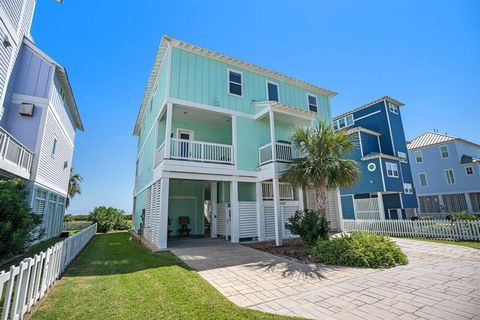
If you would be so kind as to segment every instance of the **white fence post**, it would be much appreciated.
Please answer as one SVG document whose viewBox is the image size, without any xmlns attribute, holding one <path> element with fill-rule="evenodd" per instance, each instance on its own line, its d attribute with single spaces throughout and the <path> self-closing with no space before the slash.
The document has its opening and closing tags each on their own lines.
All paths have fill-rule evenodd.
<svg viewBox="0 0 480 320">
<path fill-rule="evenodd" d="M 12 266 L 8 272 L 0 271 L 0 300 L 4 300 L 2 312 L 0 316 L 0 320 L 15 319 L 22 319 L 26 313 L 31 311 L 32 307 L 43 297 L 46 292 L 60 276 L 71 262 L 87 244 L 95 234 L 97 229 L 97 224 L 93 224 L 87 228 L 82 230 L 77 234 L 50 247 L 45 251 L 25 259 L 17 266 Z"/>
</svg>

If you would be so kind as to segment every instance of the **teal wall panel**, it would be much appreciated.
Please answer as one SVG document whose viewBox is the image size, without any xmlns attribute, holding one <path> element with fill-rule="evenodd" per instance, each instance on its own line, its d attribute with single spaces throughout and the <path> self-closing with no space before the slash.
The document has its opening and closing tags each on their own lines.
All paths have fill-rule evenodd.
<svg viewBox="0 0 480 320">
<path fill-rule="evenodd" d="M 213 127 L 211 123 L 200 122 L 198 121 L 182 120 L 172 119 L 172 129 L 175 138 L 177 135 L 177 129 L 186 129 L 194 131 L 194 140 L 208 142 L 232 145 L 232 132 L 230 122 L 228 122 L 229 126 L 222 125 L 218 125 Z"/>
<path fill-rule="evenodd" d="M 134 228 L 138 233 L 138 231 L 140 227 L 142 210 L 146 208 L 146 205 L 148 189 L 140 193 L 136 196 L 135 205 L 133 216 L 133 224 Z"/>
<path fill-rule="evenodd" d="M 259 164 L 258 153 L 258 148 L 270 142 L 270 138 L 268 118 L 266 119 L 256 120 L 247 118 L 237 117 L 237 138 L 238 142 L 237 158 L 238 168 L 241 170 L 256 170 Z"/>
<path fill-rule="evenodd" d="M 176 235 L 179 228 L 179 216 L 190 216 L 190 223 L 189 228 L 192 229 L 191 234 L 195 234 L 200 235 L 204 233 L 204 187 L 203 183 L 184 181 L 179 181 L 171 180 L 169 190 L 169 216 L 172 224 L 168 227 L 172 231 L 172 235 Z"/>
<path fill-rule="evenodd" d="M 239 201 L 256 201 L 256 183 L 243 182 L 239 182 L 238 187 L 238 197 Z"/>
</svg>

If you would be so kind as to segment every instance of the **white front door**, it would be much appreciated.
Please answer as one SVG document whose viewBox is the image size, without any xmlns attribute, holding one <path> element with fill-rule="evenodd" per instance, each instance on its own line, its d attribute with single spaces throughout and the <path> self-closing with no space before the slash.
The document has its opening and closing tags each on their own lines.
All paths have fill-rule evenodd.
<svg viewBox="0 0 480 320">
<path fill-rule="evenodd" d="M 179 150 L 179 154 L 181 158 L 189 158 L 191 155 L 190 144 L 189 140 L 192 140 L 193 133 L 189 130 L 178 129 L 177 134 L 177 138 L 181 140 L 186 140 L 185 142 L 181 141 L 178 146 Z"/>
</svg>

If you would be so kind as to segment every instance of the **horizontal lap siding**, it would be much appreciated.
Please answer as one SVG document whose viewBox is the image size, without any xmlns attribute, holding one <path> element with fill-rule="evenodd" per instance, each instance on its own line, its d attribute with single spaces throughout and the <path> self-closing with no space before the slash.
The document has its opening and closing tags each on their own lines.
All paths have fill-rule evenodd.
<svg viewBox="0 0 480 320">
<path fill-rule="evenodd" d="M 226 204 L 224 203 L 218 203 L 217 206 L 217 233 L 224 236 L 226 233 L 225 234 L 226 228 Z"/>
<path fill-rule="evenodd" d="M 173 48 L 172 55 L 172 68 L 170 94 L 173 97 L 209 105 L 219 106 L 225 108 L 250 113 L 255 113 L 256 111 L 252 104 L 252 100 L 259 101 L 264 101 L 267 99 L 266 94 L 266 81 L 269 80 L 279 84 L 280 102 L 295 106 L 306 111 L 307 107 L 306 94 L 311 92 L 280 80 L 270 78 L 260 74 L 200 55 L 177 48 Z M 228 94 L 227 71 L 229 68 L 243 73 L 243 97 L 239 97 Z M 318 97 L 319 111 L 329 119 L 330 115 L 328 98 L 320 94 L 314 94 Z"/>
<path fill-rule="evenodd" d="M 239 208 L 240 230 L 240 238 L 257 237 L 258 233 L 258 226 L 256 205 L 256 201 L 244 201 L 239 203 Z"/>
</svg>

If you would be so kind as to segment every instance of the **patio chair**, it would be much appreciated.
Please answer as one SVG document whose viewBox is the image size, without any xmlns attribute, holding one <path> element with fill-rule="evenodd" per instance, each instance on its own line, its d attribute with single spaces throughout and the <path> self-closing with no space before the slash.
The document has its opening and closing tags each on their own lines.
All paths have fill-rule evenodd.
<svg viewBox="0 0 480 320">
<path fill-rule="evenodd" d="M 181 236 L 186 234 L 188 237 L 191 230 L 191 229 L 187 228 L 190 223 L 190 218 L 187 216 L 181 216 L 180 215 L 179 220 L 180 229 L 178 229 L 179 235 Z"/>
</svg>

